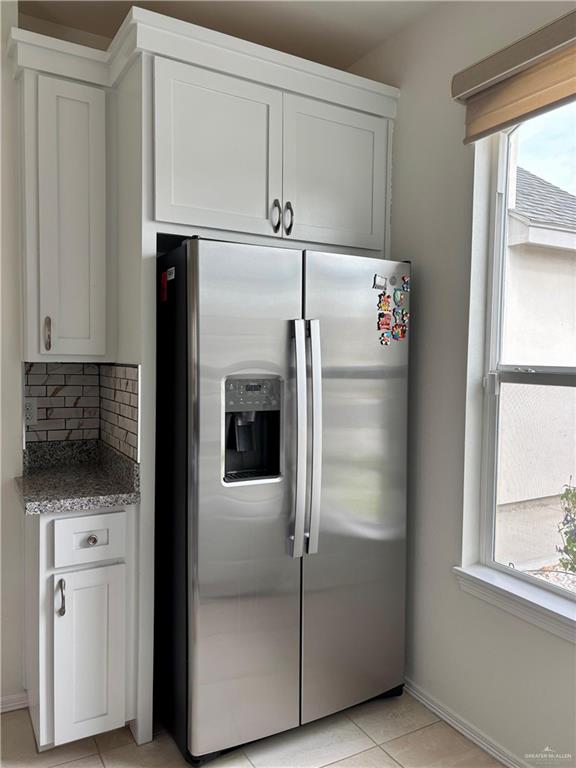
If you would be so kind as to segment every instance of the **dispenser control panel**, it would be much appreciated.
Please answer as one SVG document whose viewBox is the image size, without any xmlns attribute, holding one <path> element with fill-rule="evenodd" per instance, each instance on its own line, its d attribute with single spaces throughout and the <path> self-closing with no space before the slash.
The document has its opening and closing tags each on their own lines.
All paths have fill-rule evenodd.
<svg viewBox="0 0 576 768">
<path fill-rule="evenodd" d="M 252 379 L 241 378 L 228 378 L 225 383 L 225 412 L 258 411 L 273 411 L 280 410 L 281 382 L 279 378 Z"/>
</svg>

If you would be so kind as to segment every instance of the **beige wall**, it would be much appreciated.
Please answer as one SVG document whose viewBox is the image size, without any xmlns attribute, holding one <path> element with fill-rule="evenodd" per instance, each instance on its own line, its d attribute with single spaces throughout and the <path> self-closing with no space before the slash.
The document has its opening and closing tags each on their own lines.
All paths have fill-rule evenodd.
<svg viewBox="0 0 576 768">
<path fill-rule="evenodd" d="M 413 277 L 410 418 L 408 677 L 431 697 L 519 759 L 546 746 L 575 754 L 575 646 L 460 590 L 451 568 L 462 558 L 466 402 L 474 399 L 466 391 L 474 148 L 463 146 L 464 108 L 450 100 L 450 79 L 455 72 L 571 9 L 567 3 L 447 3 L 431 11 L 358 62 L 352 71 L 400 87 L 401 93 L 395 131 L 392 179 L 392 258 L 413 260 Z M 475 548 L 466 540 L 467 551 Z"/>
<path fill-rule="evenodd" d="M 2 116 L 1 166 L 2 178 L 2 223 L 0 264 L 1 358 L 0 460 L 1 464 L 1 593 L 2 611 L 1 634 L 1 697 L 17 695 L 22 692 L 23 598 L 23 513 L 14 492 L 12 479 L 21 473 L 22 449 L 20 338 L 20 307 L 18 209 L 17 96 L 15 82 L 6 68 L 5 41 L 10 28 L 17 25 L 17 2 L 4 2 L 0 3 L 1 22 Z"/>
</svg>

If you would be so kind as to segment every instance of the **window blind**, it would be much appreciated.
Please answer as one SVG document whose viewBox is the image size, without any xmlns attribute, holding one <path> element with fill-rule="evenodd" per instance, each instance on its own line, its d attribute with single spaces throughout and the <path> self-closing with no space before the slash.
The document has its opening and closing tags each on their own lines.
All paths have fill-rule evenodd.
<svg viewBox="0 0 576 768">
<path fill-rule="evenodd" d="M 452 96 L 466 105 L 466 127 L 464 143 L 468 143 L 515 124 L 526 118 L 548 110 L 563 103 L 576 98 L 576 10 L 560 18 L 519 41 L 455 75 L 452 82 Z"/>
</svg>

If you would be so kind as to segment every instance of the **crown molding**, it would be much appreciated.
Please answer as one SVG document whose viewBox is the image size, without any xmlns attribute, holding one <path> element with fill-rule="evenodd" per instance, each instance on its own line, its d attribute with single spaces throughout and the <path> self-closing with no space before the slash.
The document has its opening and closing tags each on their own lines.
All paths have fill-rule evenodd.
<svg viewBox="0 0 576 768">
<path fill-rule="evenodd" d="M 8 53 L 13 59 L 16 71 L 30 69 L 112 88 L 137 56 L 144 53 L 170 58 L 313 98 L 346 106 L 381 117 L 394 118 L 396 114 L 396 102 L 399 95 L 398 89 L 346 72 L 329 67 L 144 9 L 132 7 L 107 50 L 103 51 L 13 27 L 10 34 Z"/>
</svg>

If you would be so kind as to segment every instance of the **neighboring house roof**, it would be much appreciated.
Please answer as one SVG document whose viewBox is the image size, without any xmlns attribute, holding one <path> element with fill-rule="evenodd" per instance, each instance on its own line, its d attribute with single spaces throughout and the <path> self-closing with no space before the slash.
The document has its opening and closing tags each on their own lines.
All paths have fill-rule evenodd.
<svg viewBox="0 0 576 768">
<path fill-rule="evenodd" d="M 576 196 L 552 184 L 521 167 L 517 167 L 516 196 L 516 205 L 513 211 L 535 223 L 544 224 L 565 228 L 576 229 Z"/>
</svg>

